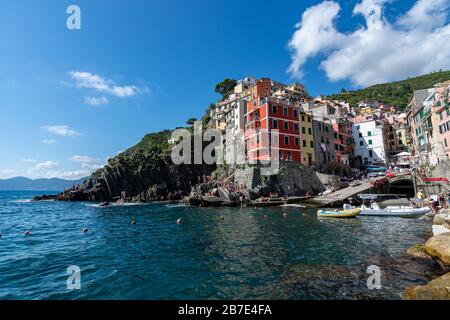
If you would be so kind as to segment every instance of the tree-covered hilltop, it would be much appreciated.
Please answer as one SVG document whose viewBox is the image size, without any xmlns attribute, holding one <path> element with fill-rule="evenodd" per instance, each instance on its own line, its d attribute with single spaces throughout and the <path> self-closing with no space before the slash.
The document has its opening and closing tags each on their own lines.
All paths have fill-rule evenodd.
<svg viewBox="0 0 450 320">
<path fill-rule="evenodd" d="M 130 155 L 137 153 L 148 154 L 162 154 L 170 152 L 170 145 L 168 141 L 170 140 L 173 130 L 164 130 L 159 132 L 150 133 L 144 136 L 140 142 L 126 150 L 123 154 Z"/>
<path fill-rule="evenodd" d="M 353 91 L 348 91 L 342 90 L 341 93 L 328 96 L 329 99 L 334 100 L 339 100 L 348 102 L 350 105 L 355 106 L 361 101 L 377 101 L 395 105 L 405 108 L 407 105 L 414 90 L 427 89 L 440 82 L 450 80 L 450 71 L 440 71 L 413 78 L 409 78 L 405 80 L 396 82 L 374 85 L 364 89 Z"/>
</svg>

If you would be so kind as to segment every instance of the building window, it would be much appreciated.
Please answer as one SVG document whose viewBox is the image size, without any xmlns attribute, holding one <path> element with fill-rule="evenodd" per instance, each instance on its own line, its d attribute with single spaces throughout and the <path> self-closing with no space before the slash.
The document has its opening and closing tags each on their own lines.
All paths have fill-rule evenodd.
<svg viewBox="0 0 450 320">
<path fill-rule="evenodd" d="M 448 139 L 444 138 L 444 144 L 446 148 L 448 147 L 447 140 Z"/>
<path fill-rule="evenodd" d="M 284 141 L 285 145 L 289 145 L 289 136 L 285 136 L 284 139 Z"/>
<path fill-rule="evenodd" d="M 372 132 L 370 131 L 368 131 L 368 135 L 369 137 L 372 136 Z"/>
<path fill-rule="evenodd" d="M 371 150 L 369 150 L 369 157 L 372 158 L 373 156 L 373 151 Z"/>
<path fill-rule="evenodd" d="M 368 140 L 368 144 L 371 145 L 373 144 L 373 141 L 372 140 Z"/>
<path fill-rule="evenodd" d="M 311 135 L 312 135 L 312 129 L 310 128 L 308 128 L 308 134 Z"/>
<path fill-rule="evenodd" d="M 299 125 L 296 123 L 294 123 L 294 130 L 297 132 L 299 128 Z"/>
<path fill-rule="evenodd" d="M 284 122 L 284 129 L 287 130 L 289 129 L 289 122 Z"/>
<path fill-rule="evenodd" d="M 305 119 L 304 115 L 301 116 L 301 117 L 301 118 L 304 123 Z"/>
<path fill-rule="evenodd" d="M 297 145 L 298 147 L 299 143 L 299 138 L 295 138 L 294 141 L 295 141 L 295 145 Z"/>
<path fill-rule="evenodd" d="M 360 125 L 357 125 L 356 128 L 358 130 L 360 130 Z"/>
<path fill-rule="evenodd" d="M 297 118 L 298 116 L 298 112 L 299 111 L 295 110 L 293 112 L 294 117 Z"/>
<path fill-rule="evenodd" d="M 363 146 L 363 141 L 360 141 L 359 145 L 362 146 Z"/>
<path fill-rule="evenodd" d="M 307 148 L 305 147 L 307 147 L 307 143 L 306 140 L 303 140 L 302 143 L 303 143 L 303 147 Z"/>
<path fill-rule="evenodd" d="M 302 133 L 305 134 L 306 132 L 306 131 L 305 127 L 302 127 Z"/>
<path fill-rule="evenodd" d="M 314 144 L 313 141 L 310 141 L 310 147 L 313 148 L 314 148 Z"/>
<path fill-rule="evenodd" d="M 275 106 L 272 106 L 272 113 L 275 114 L 277 113 L 277 106 L 273 105 Z"/>
<path fill-rule="evenodd" d="M 307 117 L 307 120 L 310 124 L 311 121 L 311 117 Z"/>
<path fill-rule="evenodd" d="M 288 114 L 288 108 L 284 107 L 286 108 L 283 108 L 283 115 L 287 116 Z"/>
<path fill-rule="evenodd" d="M 274 129 L 278 129 L 278 120 L 273 120 L 273 127 Z"/>
</svg>

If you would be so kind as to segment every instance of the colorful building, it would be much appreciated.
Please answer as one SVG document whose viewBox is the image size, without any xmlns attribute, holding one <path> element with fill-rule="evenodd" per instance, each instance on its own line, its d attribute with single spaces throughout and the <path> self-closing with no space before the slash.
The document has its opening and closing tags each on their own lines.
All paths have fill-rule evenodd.
<svg viewBox="0 0 450 320">
<path fill-rule="evenodd" d="M 334 141 L 336 161 L 337 163 L 345 165 L 350 165 L 350 158 L 353 152 L 353 141 L 352 128 L 353 122 L 345 118 L 337 117 L 334 119 L 332 119 L 332 123 L 334 135 Z"/>
<path fill-rule="evenodd" d="M 314 147 L 313 124 L 313 118 L 311 114 L 302 111 L 300 114 L 301 139 L 302 143 L 301 150 L 301 163 L 308 167 L 315 166 L 316 162 L 315 151 Z"/>
<path fill-rule="evenodd" d="M 330 119 L 326 117 L 313 117 L 313 128 L 314 146 L 316 162 L 316 168 L 319 170 L 325 170 L 333 162 L 335 162 L 335 158 L 334 137 L 333 127 Z"/>
<path fill-rule="evenodd" d="M 245 139 L 248 159 L 253 161 L 258 160 L 270 160 L 273 152 L 277 152 L 281 161 L 288 161 L 301 162 L 301 149 L 299 119 L 299 105 L 289 104 L 286 100 L 282 100 L 266 97 L 257 97 L 247 103 L 247 109 L 245 131 Z M 264 83 L 261 90 L 264 92 Z"/>
</svg>

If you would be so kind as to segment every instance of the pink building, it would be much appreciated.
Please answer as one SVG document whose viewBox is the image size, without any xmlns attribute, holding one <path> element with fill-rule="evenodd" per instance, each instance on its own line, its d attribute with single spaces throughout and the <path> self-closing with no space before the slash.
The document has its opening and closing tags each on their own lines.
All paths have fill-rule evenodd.
<svg viewBox="0 0 450 320">
<path fill-rule="evenodd" d="M 438 128 L 440 136 L 439 140 L 441 141 L 442 145 L 443 153 L 446 155 L 447 159 L 450 159 L 450 96 L 450 84 L 446 84 L 436 88 L 436 103 L 434 111 L 438 116 Z"/>
</svg>

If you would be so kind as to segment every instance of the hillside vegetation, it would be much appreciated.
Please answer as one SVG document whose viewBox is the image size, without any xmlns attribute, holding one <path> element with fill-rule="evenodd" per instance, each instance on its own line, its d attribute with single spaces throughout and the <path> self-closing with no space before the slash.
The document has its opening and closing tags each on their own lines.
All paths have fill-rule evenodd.
<svg viewBox="0 0 450 320">
<path fill-rule="evenodd" d="M 340 94 L 331 95 L 327 97 L 333 100 L 342 100 L 347 102 L 356 107 L 360 101 L 378 101 L 395 105 L 405 108 L 414 90 L 425 89 L 429 88 L 438 83 L 450 80 L 450 71 L 441 71 L 429 74 L 396 82 L 375 85 L 364 89 L 353 91 L 347 91 L 343 90 Z"/>
</svg>

